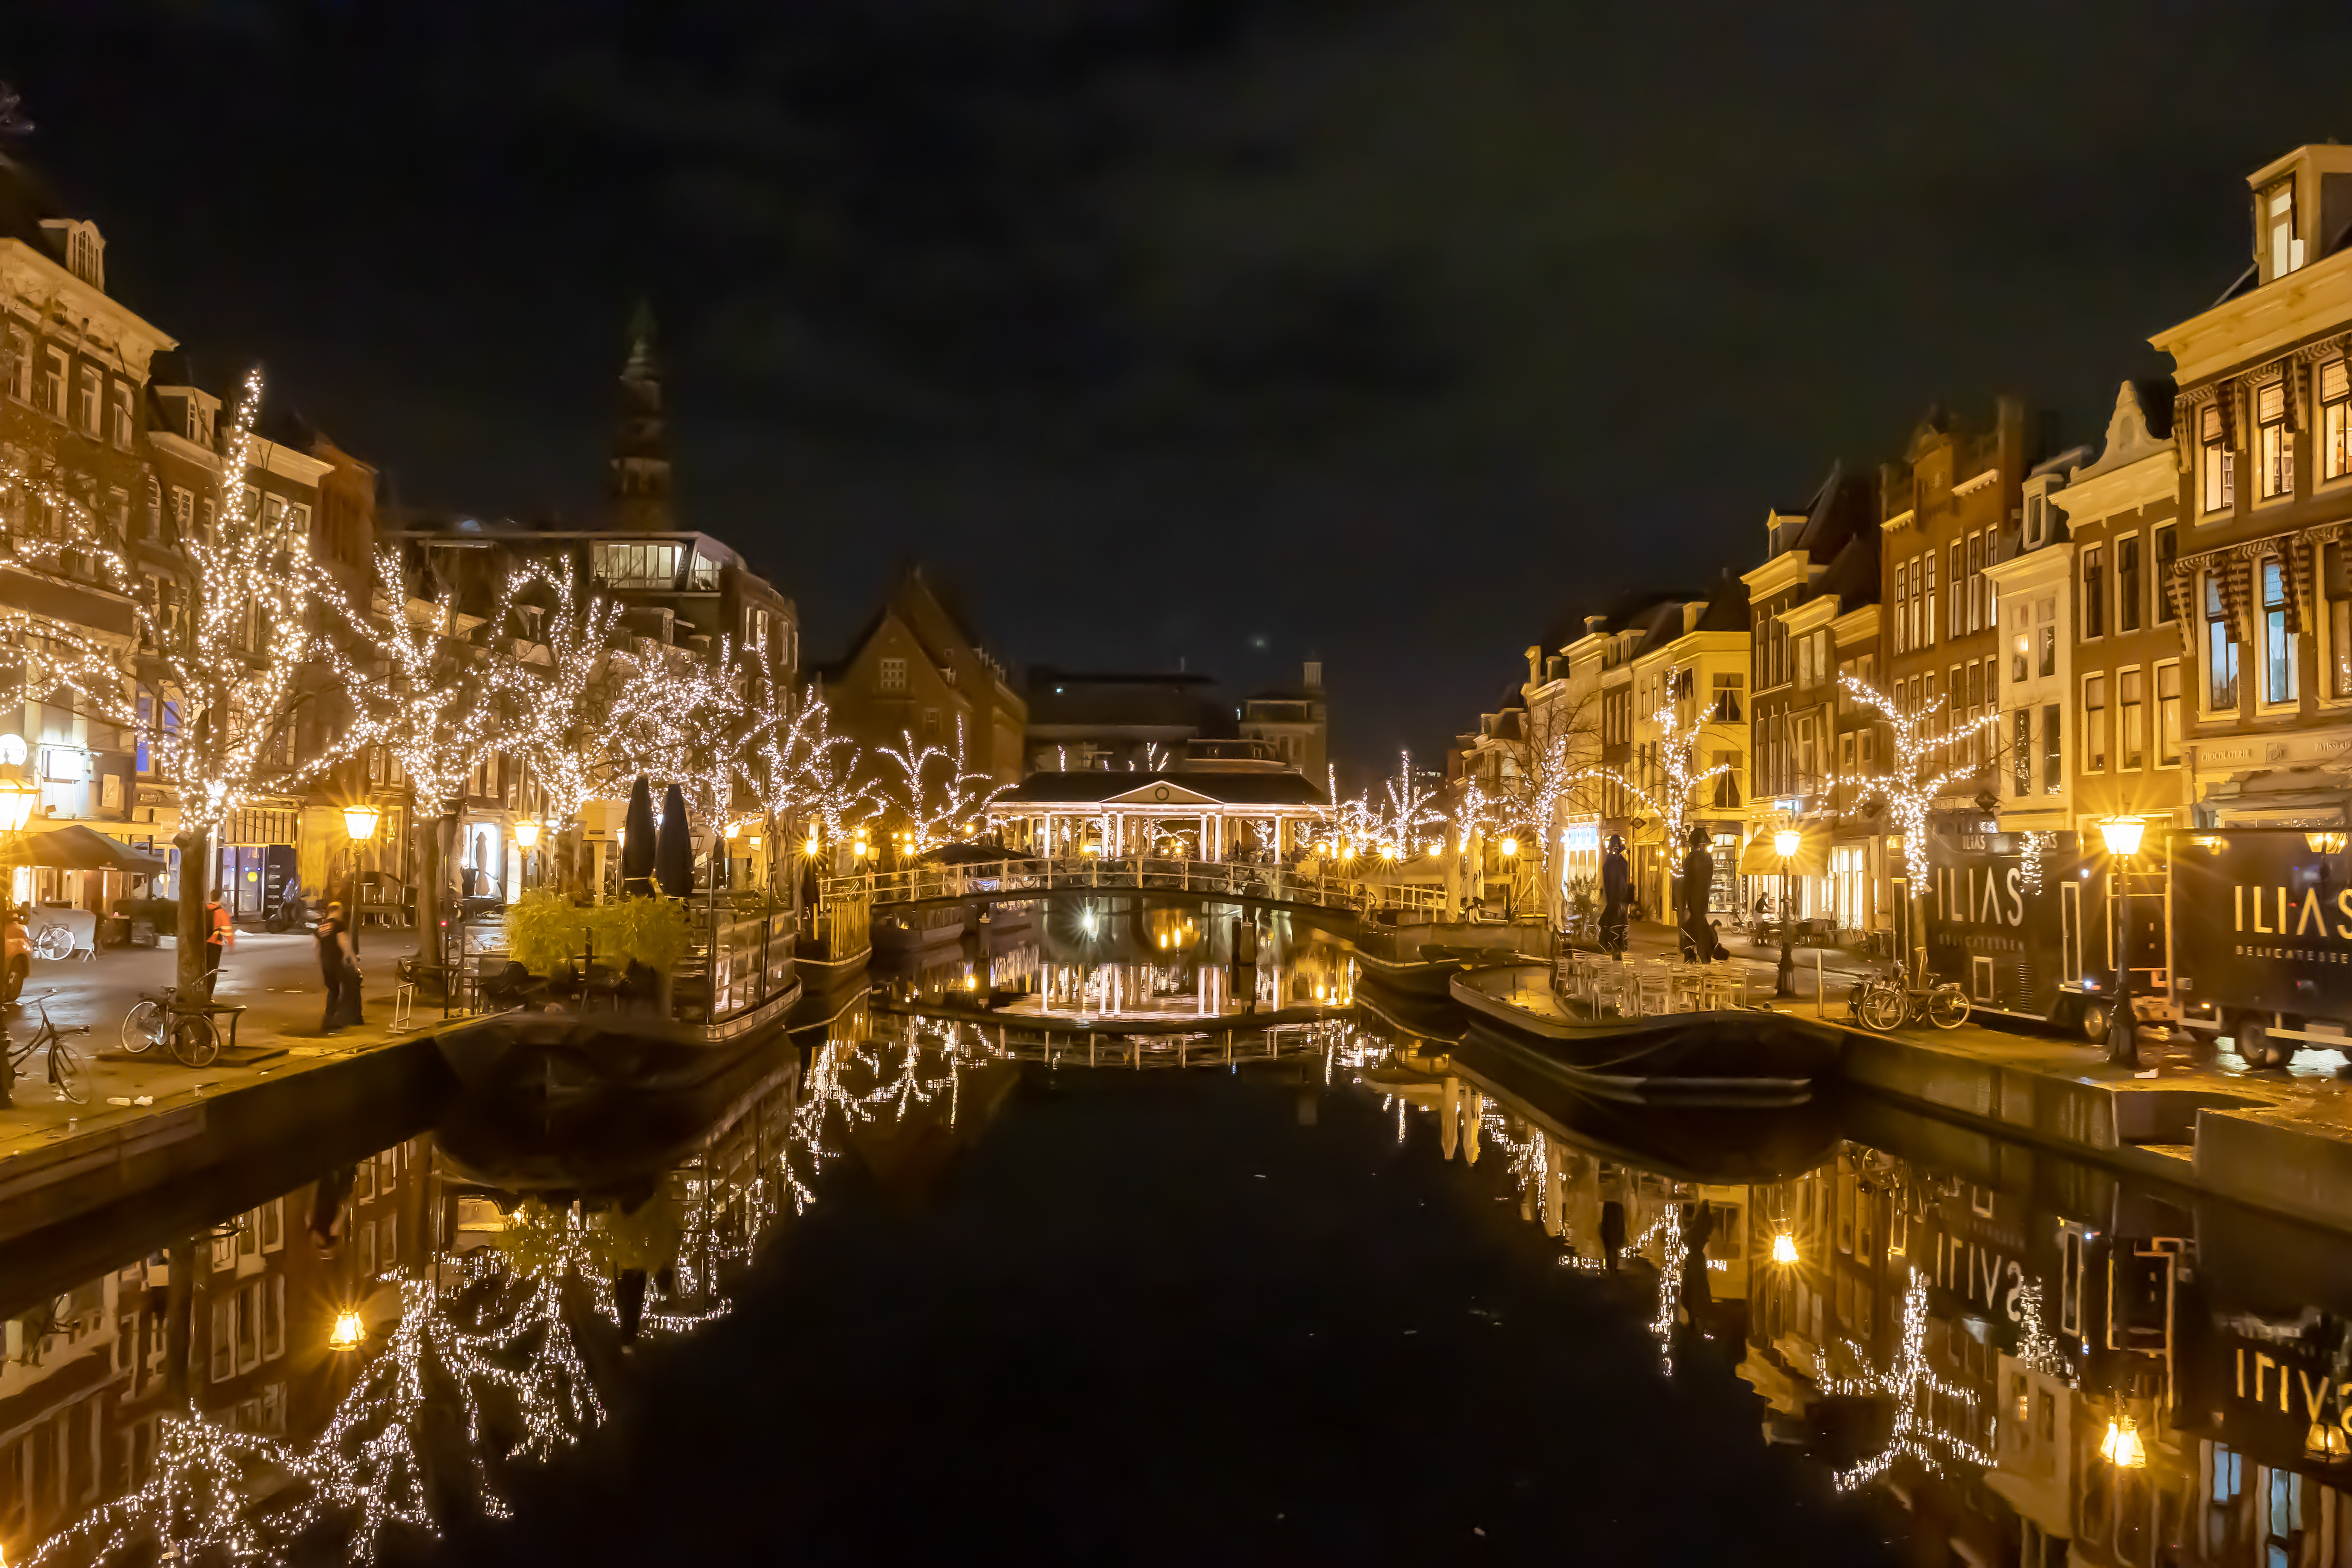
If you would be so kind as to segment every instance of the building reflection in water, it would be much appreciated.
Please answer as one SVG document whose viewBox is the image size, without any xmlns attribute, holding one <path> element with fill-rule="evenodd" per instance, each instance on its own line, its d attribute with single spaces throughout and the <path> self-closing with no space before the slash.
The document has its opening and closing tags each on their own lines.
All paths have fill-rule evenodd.
<svg viewBox="0 0 2352 1568">
<path fill-rule="evenodd" d="M 1108 896 L 1056 898 L 1030 923 L 1000 937 L 969 932 L 960 942 L 907 954 L 875 973 L 887 999 L 907 1007 L 974 1007 L 1011 1020 L 1154 1025 L 1230 1020 L 1247 1014 L 1301 1015 L 1353 1005 L 1355 968 L 1345 948 L 1295 925 L 1288 915 L 1192 900 Z"/>
<path fill-rule="evenodd" d="M 667 1166 L 611 1192 L 521 1193 L 461 1168 L 425 1132 L 35 1302 L 3 1302 L 6 1354 L 0 1365 L 0 1563 L 25 1564 L 374 1556 L 394 1534 L 431 1534 L 454 1499 L 499 1516 L 509 1471 L 552 1457 L 605 1420 L 604 1387 L 630 1340 L 687 1334 L 723 1314 L 754 1246 L 815 1199 L 821 1167 L 864 1131 L 927 1120 L 952 1125 L 978 1055 L 913 1022 L 880 1041 L 863 1005 L 845 1010 L 805 1058 L 782 1046 L 735 1111 Z M 337 1321 L 355 1312 L 362 1331 L 355 1348 L 336 1349 Z"/>
<path fill-rule="evenodd" d="M 2352 1415 L 2346 1386 L 2352 1339 L 2352 1245 L 2227 1205 L 2154 1192 L 2095 1168 L 1895 1112 L 1871 1112 L 1872 1142 L 1840 1140 L 1826 1156 L 1730 1181 L 1635 1157 L 1620 1112 L 1593 1137 L 1568 1124 L 1597 1110 L 1567 1091 L 1528 1096 L 1499 1088 L 1477 1050 L 1356 1035 L 1340 1058 L 1400 1115 L 1434 1119 L 1438 1155 L 1475 1161 L 1482 1145 L 1505 1156 L 1525 1219 L 1559 1241 L 1562 1266 L 1629 1276 L 1655 1300 L 1650 1321 L 1665 1372 L 1712 1349 L 1761 1395 L 1766 1437 L 1811 1453 L 1835 1488 L 1892 1500 L 1933 1560 L 1975 1563 L 2299 1568 L 2352 1563 Z"/>
</svg>

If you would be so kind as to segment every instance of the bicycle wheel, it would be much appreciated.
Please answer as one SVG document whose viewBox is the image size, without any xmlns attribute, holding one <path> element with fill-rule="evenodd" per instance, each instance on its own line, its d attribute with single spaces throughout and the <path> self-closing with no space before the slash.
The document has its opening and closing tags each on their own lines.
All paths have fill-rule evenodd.
<svg viewBox="0 0 2352 1568">
<path fill-rule="evenodd" d="M 1929 1019 L 1937 1027 L 1947 1029 L 1956 1028 L 1967 1020 L 1970 1010 L 1969 1001 L 1957 984 L 1947 984 L 1937 988 L 1928 1000 L 1927 1012 Z"/>
<path fill-rule="evenodd" d="M 1863 994 L 1859 1009 L 1861 1020 L 1866 1026 L 1881 1032 L 1889 1032 L 1902 1025 L 1906 1012 L 1906 1002 L 1903 994 L 1889 985 L 1873 985 Z"/>
<path fill-rule="evenodd" d="M 74 945 L 71 932 L 62 926 L 53 925 L 42 929 L 33 937 L 33 949 L 39 957 L 53 961 L 61 960 L 70 955 Z"/>
<path fill-rule="evenodd" d="M 156 1000 L 151 998 L 142 1000 L 132 1007 L 123 1019 L 121 1028 L 121 1042 L 125 1051 L 133 1054 L 147 1052 L 162 1043 L 164 1037 L 163 1008 Z"/>
<path fill-rule="evenodd" d="M 200 1068 L 211 1065 L 220 1053 L 217 1034 L 210 1020 L 202 1015 L 184 1015 L 176 1018 L 171 1026 L 170 1043 L 173 1056 L 184 1066 Z"/>
<path fill-rule="evenodd" d="M 49 1077 L 64 1098 L 75 1103 L 83 1103 L 88 1096 L 89 1076 L 85 1065 L 61 1035 L 53 1035 L 49 1043 Z"/>
</svg>

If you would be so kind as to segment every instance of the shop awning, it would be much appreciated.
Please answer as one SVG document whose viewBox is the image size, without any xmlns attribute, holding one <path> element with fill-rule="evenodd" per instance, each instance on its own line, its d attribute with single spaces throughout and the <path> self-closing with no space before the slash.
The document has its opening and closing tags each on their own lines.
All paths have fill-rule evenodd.
<svg viewBox="0 0 2352 1568">
<path fill-rule="evenodd" d="M 1828 824 L 1800 825 L 1800 844 L 1797 853 L 1788 858 L 1786 870 L 1796 876 L 1819 876 L 1827 874 L 1832 831 Z M 1768 828 L 1759 831 L 1742 850 L 1738 871 L 1744 876 L 1779 876 L 1784 868 L 1776 845 L 1775 830 Z"/>
<path fill-rule="evenodd" d="M 113 871 L 134 875 L 155 875 L 167 869 L 163 859 L 141 854 L 122 844 L 81 825 L 71 823 L 44 829 L 37 827 L 23 833 L 7 835 L 0 842 L 0 868 L 31 867 L 55 869 Z"/>
</svg>

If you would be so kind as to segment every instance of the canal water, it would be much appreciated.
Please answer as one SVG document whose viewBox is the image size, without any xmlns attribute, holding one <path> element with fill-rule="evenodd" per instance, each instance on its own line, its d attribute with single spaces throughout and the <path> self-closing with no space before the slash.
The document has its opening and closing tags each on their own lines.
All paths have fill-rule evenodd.
<svg viewBox="0 0 2352 1568">
<path fill-rule="evenodd" d="M 760 1052 L 692 1101 L 549 1107 L 451 1102 L 397 1136 L 322 1127 L 316 1145 L 0 1257 L 0 1549 L 7 1563 L 941 1561 L 2188 1563 L 2297 1565 L 2352 1562 L 2345 1406 L 2352 1244 L 1870 1103 L 1667 1116 L 1579 1100 L 1496 1039 L 1410 1037 L 1366 1015 L 1277 1033 L 1202 1034 L 1178 1068 L 1155 1053 L 1088 1068 L 1075 1034 L 1029 1046 L 916 995 L 940 984 L 884 991 L 814 1036 Z"/>
</svg>

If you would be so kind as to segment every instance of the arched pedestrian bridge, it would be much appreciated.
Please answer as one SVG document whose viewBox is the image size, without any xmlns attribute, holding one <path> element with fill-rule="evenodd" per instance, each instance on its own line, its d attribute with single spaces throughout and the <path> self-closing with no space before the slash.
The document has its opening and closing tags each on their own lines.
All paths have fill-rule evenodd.
<svg viewBox="0 0 2352 1568">
<path fill-rule="evenodd" d="M 1380 878 L 1302 871 L 1292 862 L 1324 824 L 1329 804 L 1321 790 L 1297 772 L 1270 765 L 1192 768 L 1168 772 L 1040 771 L 996 798 L 989 809 L 1011 846 L 1032 853 L 987 863 L 924 866 L 831 879 L 821 889 L 826 902 L 868 898 L 875 909 L 1033 899 L 1055 894 L 1129 890 L 1365 915 L 1382 909 L 1444 913 L 1447 902 L 1442 888 Z"/>
<path fill-rule="evenodd" d="M 1442 888 L 1309 873 L 1283 866 L 1163 858 L 1083 857 L 1019 858 L 958 865 L 920 865 L 906 869 L 825 879 L 820 886 L 824 903 L 865 898 L 876 910 L 981 901 L 1023 901 L 1056 894 L 1136 891 L 1248 904 L 1315 908 L 1337 913 L 1363 915 L 1381 909 L 1443 913 L 1446 901 Z"/>
</svg>

